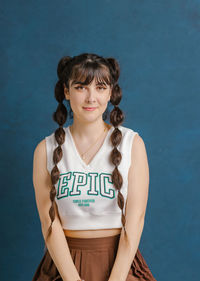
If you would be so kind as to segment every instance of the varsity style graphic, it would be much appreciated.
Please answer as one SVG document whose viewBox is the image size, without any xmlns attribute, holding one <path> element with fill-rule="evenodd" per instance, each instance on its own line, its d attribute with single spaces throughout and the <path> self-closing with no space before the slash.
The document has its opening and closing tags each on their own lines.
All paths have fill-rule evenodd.
<svg viewBox="0 0 200 281">
<path fill-rule="evenodd" d="M 57 204 L 63 228 L 70 229 L 97 229 L 114 227 L 121 227 L 121 211 L 118 206 L 117 201 L 117 192 L 113 185 L 111 176 L 113 168 L 112 163 L 109 162 L 109 154 L 112 149 L 112 146 L 109 140 L 109 137 L 113 130 L 113 127 L 109 130 L 102 146 L 93 159 L 89 166 L 79 159 L 80 157 L 75 147 L 68 125 L 68 127 L 64 127 L 66 134 L 66 139 L 63 145 L 63 156 L 61 160 L 58 164 L 60 175 L 59 179 L 56 185 L 56 195 L 55 199 Z M 123 156 L 120 164 L 118 168 L 123 175 L 123 185 L 121 189 L 125 202 L 127 197 L 128 179 L 128 172 L 131 162 L 131 149 L 134 136 L 139 133 L 124 126 L 119 126 L 120 129 L 123 135 L 122 141 L 118 147 L 118 148 Z M 54 135 L 53 133 L 45 138 L 46 140 L 47 160 L 49 174 L 54 166 L 53 161 L 53 151 L 57 146 Z M 125 203 L 124 205 L 124 213 L 125 211 Z M 94 200 L 89 202 L 88 200 Z"/>
</svg>

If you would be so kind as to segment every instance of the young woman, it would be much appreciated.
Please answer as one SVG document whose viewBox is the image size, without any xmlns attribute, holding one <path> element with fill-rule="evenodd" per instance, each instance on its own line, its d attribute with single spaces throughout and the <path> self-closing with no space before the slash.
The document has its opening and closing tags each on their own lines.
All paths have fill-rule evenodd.
<svg viewBox="0 0 200 281">
<path fill-rule="evenodd" d="M 156 280 L 153 276 L 138 248 L 143 228 L 148 195 L 149 181 L 149 172 L 147 156 L 143 140 L 139 134 L 132 129 L 122 126 L 124 115 L 119 106 L 122 96 L 122 92 L 118 82 L 120 70 L 117 60 L 113 58 L 106 58 L 93 54 L 84 53 L 73 57 L 64 57 L 58 62 L 57 72 L 59 79 L 55 87 L 55 97 L 58 102 L 58 107 L 52 118 L 58 123 L 59 128 L 40 142 L 35 148 L 33 163 L 33 180 L 36 202 L 45 243 L 45 253 L 33 277 L 33 281 L 52 281 L 56 280 L 73 281 L 81 280 L 90 281 L 151 281 Z M 64 126 L 68 116 L 67 108 L 64 104 L 64 99 L 68 103 L 73 119 L 72 125 Z M 106 123 L 107 106 L 110 102 L 114 107 L 110 114 L 110 124 Z"/>
</svg>

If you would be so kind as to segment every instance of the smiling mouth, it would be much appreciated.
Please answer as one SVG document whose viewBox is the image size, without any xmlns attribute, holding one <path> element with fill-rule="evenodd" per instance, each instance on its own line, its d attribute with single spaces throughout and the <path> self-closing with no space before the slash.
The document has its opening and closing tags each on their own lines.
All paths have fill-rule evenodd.
<svg viewBox="0 0 200 281">
<path fill-rule="evenodd" d="M 88 110 L 94 110 L 98 107 L 83 107 L 83 109 Z"/>
</svg>

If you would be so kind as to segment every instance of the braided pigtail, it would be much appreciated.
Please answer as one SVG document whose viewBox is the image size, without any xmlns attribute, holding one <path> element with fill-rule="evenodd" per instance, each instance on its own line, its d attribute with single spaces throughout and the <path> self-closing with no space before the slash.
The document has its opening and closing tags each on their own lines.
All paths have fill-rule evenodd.
<svg viewBox="0 0 200 281">
<path fill-rule="evenodd" d="M 65 99 L 64 90 L 64 80 L 63 78 L 66 74 L 66 69 L 71 59 L 71 58 L 67 56 L 68 57 L 64 57 L 59 61 L 57 69 L 57 74 L 59 78 L 58 82 L 56 83 L 54 95 L 59 104 L 58 105 L 56 110 L 53 114 L 53 120 L 58 123 L 59 127 L 60 128 L 57 128 L 54 134 L 55 139 L 58 145 L 55 149 L 53 153 L 53 162 L 55 166 L 53 168 L 51 172 L 51 184 L 52 182 L 50 193 L 51 206 L 49 210 L 49 214 L 51 221 L 45 241 L 45 250 L 46 248 L 46 242 L 48 238 L 52 231 L 52 225 L 55 218 L 55 201 L 56 191 L 55 184 L 58 182 L 60 174 L 57 164 L 62 158 L 63 154 L 62 147 L 61 147 L 65 140 L 65 132 L 63 128 L 63 126 L 65 123 L 67 119 L 68 114 L 67 109 L 63 103 L 64 99 Z"/>
<path fill-rule="evenodd" d="M 111 142 L 114 148 L 111 152 L 110 158 L 111 162 L 115 165 L 115 167 L 112 173 L 112 179 L 114 186 L 118 192 L 117 199 L 118 205 L 122 212 L 121 220 L 125 236 L 127 239 L 127 235 L 125 227 L 125 221 L 126 223 L 124 212 L 123 214 L 124 202 L 124 198 L 121 192 L 121 188 L 123 183 L 123 179 L 118 167 L 121 161 L 122 157 L 121 153 L 120 152 L 117 148 L 117 147 L 120 143 L 122 139 L 122 133 L 119 129 L 118 126 L 122 124 L 124 120 L 124 115 L 122 111 L 118 106 L 121 100 L 122 96 L 122 92 L 120 87 L 117 82 L 119 77 L 120 71 L 118 62 L 113 58 L 107 58 L 108 63 L 109 61 L 111 76 L 112 74 L 113 82 L 112 93 L 110 101 L 114 106 L 114 108 L 110 113 L 110 122 L 115 128 L 112 133 L 110 139 L 111 137 Z"/>
</svg>

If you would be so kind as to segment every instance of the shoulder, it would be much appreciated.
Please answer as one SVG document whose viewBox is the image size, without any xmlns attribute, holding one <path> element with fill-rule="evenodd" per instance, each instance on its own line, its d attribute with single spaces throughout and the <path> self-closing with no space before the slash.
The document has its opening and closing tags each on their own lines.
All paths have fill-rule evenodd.
<svg viewBox="0 0 200 281">
<path fill-rule="evenodd" d="M 54 133 L 53 131 L 52 133 L 46 136 L 41 140 L 39 141 L 35 147 L 33 157 L 34 155 L 34 160 L 39 166 L 43 165 L 46 166 L 47 156 L 51 151 L 53 149 L 56 147 L 56 143 Z"/>
<path fill-rule="evenodd" d="M 46 158 L 46 140 L 45 138 L 40 141 L 39 142 L 36 146 L 34 150 L 34 155 L 33 153 L 34 161 L 34 162 L 40 166 L 43 164 L 44 164 L 44 162 Z"/>
<path fill-rule="evenodd" d="M 53 154 L 58 145 L 55 138 L 55 132 L 51 132 L 50 134 L 46 136 L 40 141 L 39 141 L 34 150 L 33 161 L 34 166 L 34 170 L 39 171 L 43 170 L 43 172 L 46 172 L 46 169 L 50 174 L 54 165 L 53 162 Z"/>
<path fill-rule="evenodd" d="M 131 128 L 124 126 L 120 125 L 119 128 L 122 133 L 123 136 L 128 135 L 132 135 L 139 134 L 139 133 Z"/>
<path fill-rule="evenodd" d="M 140 133 L 130 128 L 123 126 L 119 126 L 120 131 L 121 129 L 122 135 L 125 138 L 129 138 L 131 140 L 131 144 L 135 146 L 141 146 L 143 142 L 143 140 L 141 136 L 138 134 Z"/>
<path fill-rule="evenodd" d="M 131 152 L 131 166 L 136 168 L 136 166 L 143 168 L 148 165 L 147 153 L 145 143 L 143 139 L 139 134 L 134 132 L 134 136 L 132 141 Z"/>
<path fill-rule="evenodd" d="M 36 146 L 34 150 L 33 157 L 33 172 L 32 176 L 33 180 L 34 189 L 40 189 L 41 183 L 44 183 L 48 175 L 47 166 L 46 153 L 46 149 L 45 138 L 39 142 Z"/>
<path fill-rule="evenodd" d="M 131 149 L 132 162 L 138 157 L 146 157 L 146 151 L 145 144 L 143 139 L 140 135 L 139 132 L 132 129 L 124 126 L 120 126 L 120 128 L 122 132 L 123 137 L 126 137 L 130 139 Z"/>
<path fill-rule="evenodd" d="M 134 137 L 132 144 L 132 151 L 131 149 L 132 160 L 133 162 L 133 157 L 137 157 L 142 156 L 144 157 L 146 153 L 146 149 L 144 141 L 142 137 L 138 134 L 137 133 Z"/>
<path fill-rule="evenodd" d="M 52 133 L 46 136 L 41 140 L 39 141 L 35 147 L 34 152 L 34 156 L 36 156 L 40 158 L 41 159 L 45 156 L 46 158 L 46 156 L 50 151 L 56 147 L 55 133 L 53 131 Z"/>
<path fill-rule="evenodd" d="M 43 156 L 46 152 L 46 150 L 47 146 L 52 144 L 52 146 L 55 142 L 54 132 L 51 132 L 50 134 L 46 136 L 36 144 L 34 151 L 34 154 L 40 154 L 40 152 Z"/>
<path fill-rule="evenodd" d="M 34 151 L 34 153 L 39 153 L 37 154 L 41 153 L 44 153 L 45 151 L 46 142 L 46 138 L 45 138 L 41 140 L 36 144 Z"/>
</svg>

